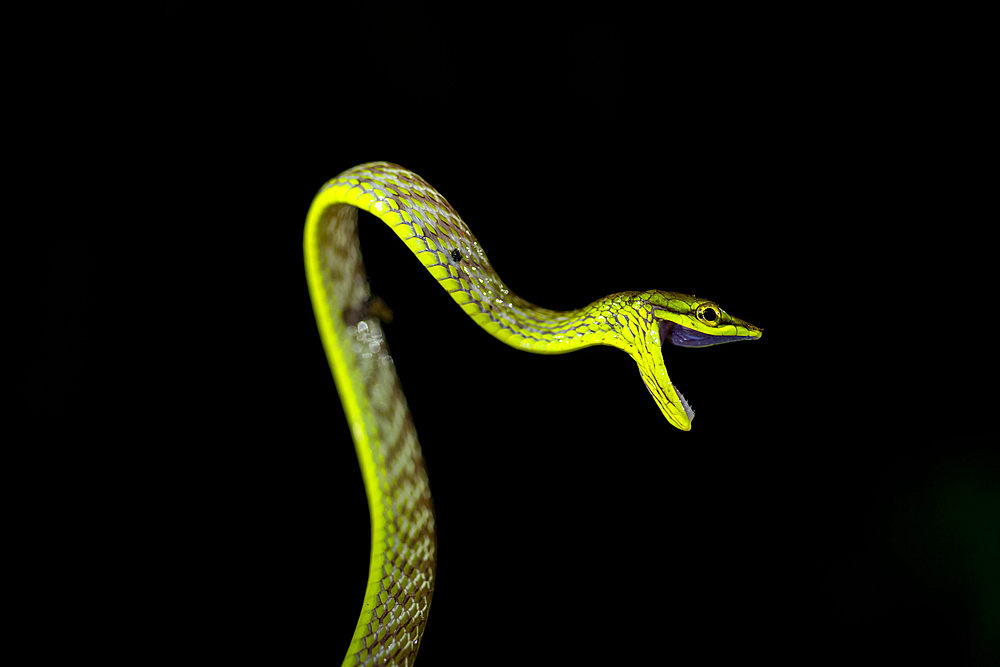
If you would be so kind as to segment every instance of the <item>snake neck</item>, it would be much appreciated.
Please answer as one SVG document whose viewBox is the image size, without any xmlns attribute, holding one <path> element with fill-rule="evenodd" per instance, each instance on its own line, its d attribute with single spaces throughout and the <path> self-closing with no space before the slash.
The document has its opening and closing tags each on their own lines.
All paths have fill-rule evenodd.
<svg viewBox="0 0 1000 667">
<path fill-rule="evenodd" d="M 495 337 L 514 347 L 541 354 L 560 354 L 595 345 L 608 345 L 632 353 L 637 345 L 647 346 L 651 343 L 646 336 L 652 322 L 652 311 L 648 304 L 648 293 L 622 292 L 598 299 L 584 308 L 570 311 L 554 311 L 535 306 L 522 300 L 511 300 L 490 310 L 488 319 L 479 312 L 480 325 Z M 477 314 L 472 314 L 473 319 L 477 321 Z"/>
<path fill-rule="evenodd" d="M 652 321 L 650 311 L 642 309 L 643 293 L 625 292 L 602 298 L 583 308 L 571 311 L 556 311 L 537 306 L 516 295 L 498 275 L 475 236 L 443 196 L 414 173 L 391 163 L 378 162 L 357 166 L 328 181 L 317 197 L 367 210 L 388 225 L 400 238 L 466 314 L 490 335 L 515 348 L 541 354 L 559 354 L 602 343 L 627 350 L 638 334 L 637 321 Z M 334 277 L 341 282 L 337 291 L 343 313 L 357 312 L 371 298 L 361 272 Z M 339 217 L 347 212 L 335 209 L 326 216 Z M 341 267 L 359 266 L 358 262 L 337 262 Z"/>
</svg>

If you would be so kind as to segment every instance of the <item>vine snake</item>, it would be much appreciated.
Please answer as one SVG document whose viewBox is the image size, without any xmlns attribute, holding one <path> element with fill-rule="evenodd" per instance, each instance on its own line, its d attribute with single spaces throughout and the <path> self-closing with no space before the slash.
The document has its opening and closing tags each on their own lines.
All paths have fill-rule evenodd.
<svg viewBox="0 0 1000 667">
<path fill-rule="evenodd" d="M 310 206 L 305 227 L 304 249 L 307 280 L 321 338 L 354 442 L 366 490 L 371 520 L 371 543 L 369 577 L 362 610 L 343 665 L 413 665 L 423 634 L 434 589 L 436 553 L 435 521 L 424 462 L 381 324 L 391 318 L 387 307 L 370 293 L 357 235 L 357 210 L 367 210 L 388 225 L 467 315 L 493 337 L 517 349 L 542 354 L 560 354 L 595 345 L 609 345 L 625 351 L 637 363 L 642 379 L 668 423 L 688 431 L 695 413 L 670 379 L 661 352 L 661 344 L 697 347 L 760 338 L 762 330 L 725 312 L 714 302 L 682 294 L 655 290 L 612 294 L 577 310 L 564 312 L 541 308 L 520 298 L 500 279 L 474 235 L 444 197 L 416 174 L 389 162 L 374 162 L 353 167 L 324 184 Z"/>
</svg>

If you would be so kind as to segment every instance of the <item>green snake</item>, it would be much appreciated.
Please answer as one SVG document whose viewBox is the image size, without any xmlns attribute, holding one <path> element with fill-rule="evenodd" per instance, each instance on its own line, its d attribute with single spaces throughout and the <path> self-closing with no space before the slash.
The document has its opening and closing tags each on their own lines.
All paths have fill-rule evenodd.
<svg viewBox="0 0 1000 667">
<path fill-rule="evenodd" d="M 637 363 L 642 379 L 666 420 L 681 430 L 689 430 L 694 413 L 667 373 L 660 347 L 666 344 L 695 347 L 760 338 L 762 330 L 727 313 L 711 300 L 656 290 L 612 294 L 577 310 L 563 312 L 541 308 L 517 296 L 497 275 L 477 239 L 443 196 L 417 175 L 393 163 L 376 162 L 353 167 L 327 182 L 315 196 L 307 216 L 304 245 L 307 280 L 320 334 L 352 435 L 365 484 L 371 520 L 371 544 L 369 578 L 361 613 L 343 665 L 412 665 L 421 642 L 434 589 L 437 544 L 433 508 L 422 454 L 386 341 L 383 325 L 390 311 L 370 293 L 357 235 L 357 209 L 369 211 L 392 229 L 466 314 L 493 337 L 517 349 L 540 354 L 561 354 L 600 344 L 621 348 Z"/>
</svg>

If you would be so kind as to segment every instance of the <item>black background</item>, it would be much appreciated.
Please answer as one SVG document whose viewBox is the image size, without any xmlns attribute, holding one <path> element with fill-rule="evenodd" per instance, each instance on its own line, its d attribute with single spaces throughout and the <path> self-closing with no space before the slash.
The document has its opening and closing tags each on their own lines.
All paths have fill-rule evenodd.
<svg viewBox="0 0 1000 667">
<path fill-rule="evenodd" d="M 825 28 L 804 17 L 793 30 L 774 28 L 767 17 L 721 22 L 475 19 L 462 31 L 444 27 L 444 16 L 422 13 L 399 24 L 384 17 L 301 17 L 294 31 L 189 21 L 150 55 L 151 67 L 136 86 L 119 177 L 138 177 L 158 193 L 127 210 L 146 223 L 136 237 L 70 225 L 46 245 L 52 268 L 39 282 L 50 304 L 39 318 L 39 355 L 25 387 L 39 433 L 98 444 L 46 454 L 51 475 L 73 481 L 68 501 L 52 501 L 54 535 L 78 560 L 55 567 L 74 618 L 109 603 L 106 627 L 125 624 L 144 653 L 211 651 L 307 661 L 341 659 L 362 602 L 368 558 L 367 511 L 357 463 L 315 326 L 302 268 L 301 235 L 308 204 L 323 182 L 356 163 L 387 159 L 415 171 L 438 189 L 468 222 L 506 283 L 527 300 L 565 310 L 621 290 L 665 289 L 707 296 L 766 331 L 754 344 L 664 350 L 668 370 L 698 412 L 692 432 L 679 432 L 664 422 L 629 359 L 608 347 L 553 357 L 523 354 L 484 335 L 440 290 L 387 228 L 363 215 L 363 252 L 374 290 L 395 312 L 387 333 L 426 457 L 436 507 L 439 557 L 433 608 L 420 654 L 421 664 L 714 661 L 759 656 L 778 663 L 824 663 L 864 657 L 917 663 L 986 664 L 997 655 L 999 502 L 995 450 L 972 422 L 978 405 L 948 373 L 963 364 L 959 342 L 944 334 L 961 304 L 949 302 L 938 269 L 951 254 L 940 230 L 958 217 L 947 173 L 958 134 L 951 101 L 967 90 L 941 67 L 936 46 L 864 20 Z M 85 635 L 96 649 L 113 640 L 107 630 Z M 116 181 L 103 190 L 108 202 L 125 205 Z"/>
</svg>

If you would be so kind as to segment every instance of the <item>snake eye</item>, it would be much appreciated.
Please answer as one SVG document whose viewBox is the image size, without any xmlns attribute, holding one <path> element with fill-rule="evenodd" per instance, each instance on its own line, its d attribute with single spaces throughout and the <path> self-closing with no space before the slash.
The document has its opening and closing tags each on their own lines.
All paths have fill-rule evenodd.
<svg viewBox="0 0 1000 667">
<path fill-rule="evenodd" d="M 699 320 L 710 326 L 715 326 L 718 322 L 720 318 L 720 314 L 719 310 L 716 306 L 709 304 L 702 304 L 697 310 L 697 316 Z"/>
</svg>

